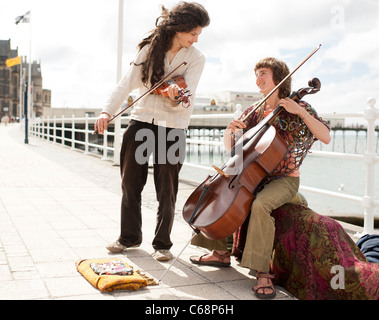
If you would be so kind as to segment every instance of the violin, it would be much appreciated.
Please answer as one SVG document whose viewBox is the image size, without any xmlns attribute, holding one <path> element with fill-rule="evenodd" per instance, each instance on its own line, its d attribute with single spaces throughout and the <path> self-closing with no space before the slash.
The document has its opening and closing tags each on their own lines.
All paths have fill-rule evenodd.
<svg viewBox="0 0 379 320">
<path fill-rule="evenodd" d="M 187 85 L 185 81 L 183 76 L 176 76 L 172 78 L 168 80 L 167 80 L 163 83 L 156 89 L 152 92 L 157 95 L 161 95 L 164 97 L 168 97 L 168 89 L 172 84 L 176 84 L 177 85 L 183 90 L 187 88 Z"/>
<path fill-rule="evenodd" d="M 131 103 L 118 113 L 112 117 L 111 118 L 108 123 L 108 124 L 112 122 L 118 118 L 119 117 L 140 100 L 142 99 L 149 94 L 153 92 L 157 89 L 167 81 L 166 79 L 168 78 L 181 67 L 187 65 L 187 62 L 182 62 L 182 63 L 169 73 L 162 78 L 159 82 L 154 85 L 148 90 Z M 186 92 L 183 91 L 182 94 L 183 95 L 181 101 L 178 103 L 183 102 L 184 107 L 186 103 L 188 104 L 187 108 L 189 105 L 189 99 L 188 99 L 190 95 L 186 95 Z M 97 133 L 96 129 L 92 134 L 93 134 Z"/>
<path fill-rule="evenodd" d="M 164 97 L 168 97 L 168 89 L 171 85 L 175 84 L 179 86 L 179 96 L 174 98 L 176 99 L 180 99 L 177 101 L 178 104 L 182 102 L 183 107 L 189 108 L 188 107 L 190 106 L 190 102 L 189 98 L 192 94 L 188 93 L 191 91 L 187 90 L 184 90 L 187 88 L 187 84 L 183 76 L 176 76 L 164 82 L 157 88 L 152 92 L 157 95 L 161 95 Z"/>
</svg>

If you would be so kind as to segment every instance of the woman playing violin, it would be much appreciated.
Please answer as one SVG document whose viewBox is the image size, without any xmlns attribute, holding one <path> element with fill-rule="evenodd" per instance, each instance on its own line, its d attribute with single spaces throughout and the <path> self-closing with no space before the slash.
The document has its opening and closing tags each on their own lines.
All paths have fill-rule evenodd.
<svg viewBox="0 0 379 320">
<path fill-rule="evenodd" d="M 258 298 L 273 298 L 276 292 L 272 282 L 273 276 L 269 273 L 275 233 L 275 221 L 271 215 L 272 211 L 289 202 L 297 196 L 300 180 L 299 168 L 306 154 L 315 140 L 319 140 L 327 145 L 330 141 L 330 135 L 328 126 L 317 114 L 311 106 L 303 101 L 296 102 L 289 98 L 291 91 L 291 80 L 290 78 L 268 98 L 265 103 L 252 113 L 245 121 L 237 120 L 232 121 L 225 131 L 224 138 L 224 146 L 229 152 L 235 143 L 236 138 L 249 129 L 255 126 L 264 118 L 280 105 L 285 109 L 276 119 L 273 124 L 278 132 L 288 143 L 288 150 L 280 165 L 271 174 L 268 180 L 258 191 L 252 204 L 250 217 L 248 224 L 245 247 L 242 256 L 241 265 L 256 271 L 258 283 L 253 289 Z M 283 62 L 274 58 L 265 58 L 257 63 L 255 67 L 256 83 L 263 96 L 267 95 L 290 73 L 287 65 Z M 191 243 L 214 250 L 209 254 L 199 257 L 191 257 L 192 263 L 225 266 L 230 266 L 230 255 L 226 248 L 226 241 L 213 241 L 199 235 Z M 240 119 L 244 118 L 256 105 L 245 110 Z"/>
<path fill-rule="evenodd" d="M 180 87 L 174 83 L 167 88 L 168 97 L 151 93 L 139 101 L 131 113 L 131 120 L 124 134 L 121 148 L 120 165 L 122 181 L 121 224 L 121 233 L 117 241 L 108 245 L 107 249 L 112 252 L 120 252 L 130 247 L 139 246 L 142 241 L 141 194 L 147 179 L 149 157 L 153 153 L 154 163 L 154 180 L 157 199 L 159 203 L 155 233 L 152 244 L 155 251 L 154 255 L 157 260 L 172 260 L 170 234 L 173 223 L 178 184 L 178 176 L 184 159 L 185 137 L 184 129 L 188 127 L 192 107 L 184 108 L 178 103 Z M 101 134 L 107 129 L 111 116 L 115 114 L 133 90 L 139 89 L 141 95 L 146 92 L 168 74 L 177 69 L 171 76 L 183 76 L 190 91 L 194 94 L 204 67 L 205 57 L 192 45 L 198 41 L 203 28 L 209 25 L 210 21 L 207 11 L 198 3 L 180 2 L 169 11 L 162 6 L 162 14 L 156 21 L 156 28 L 138 45 L 139 51 L 129 70 L 115 88 L 95 124 L 95 130 Z M 192 94 L 190 100 L 195 99 Z"/>
</svg>

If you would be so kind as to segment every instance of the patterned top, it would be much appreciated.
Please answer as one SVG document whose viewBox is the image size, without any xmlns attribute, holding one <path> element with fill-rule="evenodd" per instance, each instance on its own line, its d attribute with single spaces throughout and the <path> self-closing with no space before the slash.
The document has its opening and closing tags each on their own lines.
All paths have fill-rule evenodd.
<svg viewBox="0 0 379 320">
<path fill-rule="evenodd" d="M 306 155 L 309 151 L 314 143 L 317 139 L 312 133 L 299 116 L 283 110 L 275 120 L 274 119 L 273 125 L 279 134 L 288 144 L 288 148 L 287 152 L 279 166 L 271 174 L 270 178 L 275 179 L 289 175 L 300 167 Z M 267 116 L 264 111 L 264 105 L 262 105 L 245 120 L 246 128 L 244 132 L 256 126 L 261 120 Z M 309 114 L 317 119 L 325 125 L 330 130 L 327 122 L 320 118 L 315 110 L 309 104 L 304 101 L 299 101 L 298 104 L 306 110 Z M 242 119 L 260 102 L 258 102 L 245 110 L 239 119 Z"/>
</svg>

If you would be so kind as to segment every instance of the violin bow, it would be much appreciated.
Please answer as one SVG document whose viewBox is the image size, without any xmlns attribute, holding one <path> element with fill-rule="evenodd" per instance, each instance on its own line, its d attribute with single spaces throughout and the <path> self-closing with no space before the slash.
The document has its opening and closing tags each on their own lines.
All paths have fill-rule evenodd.
<svg viewBox="0 0 379 320">
<path fill-rule="evenodd" d="M 121 111 L 112 117 L 111 118 L 108 123 L 109 124 L 115 120 L 117 118 L 123 114 L 126 110 L 130 108 L 141 99 L 152 92 L 163 84 L 168 77 L 170 76 L 183 65 L 187 65 L 187 62 L 183 62 L 172 71 L 166 75 L 158 82 L 148 90 L 140 96 L 134 101 L 129 105 L 126 107 Z M 94 131 L 93 134 L 97 133 L 97 131 Z"/>
<path fill-rule="evenodd" d="M 308 60 L 320 49 L 321 45 L 321 43 L 317 48 L 312 51 L 298 66 L 279 83 L 265 98 L 258 106 L 258 107 L 262 105 L 283 83 L 290 77 Z M 197 230 L 191 227 L 195 232 L 191 238 L 185 245 L 181 252 L 178 254 L 174 260 L 166 270 L 163 275 L 162 275 L 158 281 L 158 285 L 162 280 L 168 272 L 178 259 L 179 257 L 184 251 L 190 243 L 192 240 L 200 231 Z M 256 107 L 250 112 L 246 115 L 242 121 L 245 121 L 248 116 L 258 108 Z M 197 210 L 196 209 L 195 210 L 191 218 L 192 221 Z"/>
<path fill-rule="evenodd" d="M 304 60 L 300 62 L 298 66 L 283 79 L 267 96 L 253 109 L 242 119 L 240 120 L 244 122 L 252 113 L 253 113 L 261 106 L 262 106 L 273 93 L 287 80 L 302 66 L 319 50 L 322 44 L 319 44 Z"/>
</svg>

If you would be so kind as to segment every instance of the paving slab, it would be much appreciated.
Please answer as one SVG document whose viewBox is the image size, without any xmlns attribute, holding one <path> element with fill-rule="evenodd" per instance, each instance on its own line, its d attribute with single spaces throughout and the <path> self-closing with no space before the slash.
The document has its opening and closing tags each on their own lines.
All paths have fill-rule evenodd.
<svg viewBox="0 0 379 320">
<path fill-rule="evenodd" d="M 0 126 L 0 300 L 35 300 L 39 299 L 56 300 L 212 300 L 256 300 L 251 288 L 256 282 L 255 277 L 233 259 L 232 268 L 226 269 L 194 265 L 189 262 L 189 256 L 202 254 L 206 250 L 192 246 L 187 247 L 176 263 L 167 274 L 160 285 L 143 288 L 137 291 L 122 291 L 111 293 L 102 293 L 93 287 L 76 271 L 75 261 L 83 259 L 116 257 L 124 259 L 130 264 L 159 279 L 171 264 L 167 262 L 158 262 L 150 255 L 153 251 L 151 243 L 155 226 L 156 203 L 151 173 L 143 194 L 143 243 L 139 248 L 131 249 L 121 254 L 109 254 L 105 247 L 108 242 L 116 240 L 119 234 L 120 208 L 121 194 L 119 168 L 108 161 L 31 137 L 28 144 L 23 143 L 23 131 L 21 126 L 14 125 L 9 127 Z M 182 250 L 191 236 L 192 231 L 183 220 L 180 213 L 182 205 L 195 187 L 181 181 L 179 189 L 177 211 L 172 236 L 174 244 L 171 251 L 177 256 Z M 293 297 L 280 288 L 276 299 L 293 300 Z"/>
</svg>

